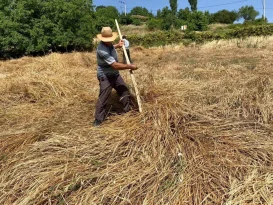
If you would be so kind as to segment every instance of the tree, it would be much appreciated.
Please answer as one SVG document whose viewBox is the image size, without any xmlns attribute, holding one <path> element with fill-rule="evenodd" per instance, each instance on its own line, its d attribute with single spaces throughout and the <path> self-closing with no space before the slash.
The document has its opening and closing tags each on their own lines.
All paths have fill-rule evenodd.
<svg viewBox="0 0 273 205">
<path fill-rule="evenodd" d="M 177 9 L 178 5 L 177 0 L 169 0 L 170 5 L 171 9 L 173 15 L 176 16 L 177 13 Z"/>
<path fill-rule="evenodd" d="M 124 25 L 128 25 L 133 23 L 133 18 L 132 20 L 131 15 L 125 15 L 127 16 L 123 15 L 120 17 L 120 23 Z"/>
<path fill-rule="evenodd" d="M 162 25 L 162 20 L 158 18 L 153 18 L 151 19 L 147 22 L 147 26 L 149 30 L 152 30 L 161 29 Z"/>
<path fill-rule="evenodd" d="M 162 20 L 161 23 L 161 29 L 165 30 L 169 30 L 175 22 L 175 17 L 170 9 L 167 6 L 162 9 L 163 10 L 158 10 L 157 15 L 157 17 L 161 19 Z"/>
<path fill-rule="evenodd" d="M 194 11 L 196 12 L 192 12 L 191 15 L 189 22 L 189 29 L 191 29 L 197 31 L 203 31 L 207 30 L 209 22 L 209 21 L 208 17 L 202 12 L 200 11 Z"/>
<path fill-rule="evenodd" d="M 97 6 L 95 14 L 96 20 L 95 24 L 96 32 L 101 32 L 102 27 L 108 26 L 113 28 L 115 26 L 115 22 L 114 19 L 118 19 L 119 17 L 119 13 L 116 7 L 112 6 Z"/>
<path fill-rule="evenodd" d="M 225 10 L 221 10 L 213 14 L 212 15 L 212 22 L 214 23 L 218 23 L 233 24 L 233 23 L 238 17 L 238 13 L 235 11 L 230 11 L 223 9 Z"/>
<path fill-rule="evenodd" d="M 163 10 L 158 10 L 157 13 L 157 17 L 160 18 L 164 18 L 170 14 L 172 13 L 170 9 L 169 11 L 169 9 L 167 6 L 162 9 Z"/>
<path fill-rule="evenodd" d="M 99 18 L 103 17 L 111 19 L 115 19 L 119 18 L 119 13 L 116 7 L 112 6 L 98 6 L 96 9 L 95 15 L 98 19 Z"/>
<path fill-rule="evenodd" d="M 46 53 L 49 49 L 58 50 L 88 49 L 93 47 L 90 41 L 95 34 L 93 13 L 92 0 L 22 0 L 18 1 L 10 0 L 0 0 L 0 37 L 0 57 L 18 57 L 31 54 L 33 55 Z"/>
<path fill-rule="evenodd" d="M 254 21 L 255 19 L 259 14 L 259 12 L 255 10 L 253 6 L 244 6 L 240 8 L 238 14 L 238 19 L 239 19 L 243 18 L 245 22 L 250 21 Z"/>
<path fill-rule="evenodd" d="M 136 6 L 138 7 L 135 7 L 131 10 L 129 14 L 132 15 L 139 15 L 149 17 L 153 15 L 146 9 L 147 8 Z"/>
<path fill-rule="evenodd" d="M 185 21 L 188 21 L 190 17 L 191 13 L 190 9 L 187 7 L 184 9 L 180 9 L 178 12 L 178 18 Z"/>
<path fill-rule="evenodd" d="M 170 13 L 167 14 L 163 19 L 162 24 L 162 28 L 163 30 L 167 30 L 171 29 L 175 22 L 175 20 L 176 20 L 174 15 L 170 12 Z"/>
<path fill-rule="evenodd" d="M 188 0 L 189 3 L 191 7 L 192 12 L 193 11 L 197 11 L 197 0 Z"/>
</svg>

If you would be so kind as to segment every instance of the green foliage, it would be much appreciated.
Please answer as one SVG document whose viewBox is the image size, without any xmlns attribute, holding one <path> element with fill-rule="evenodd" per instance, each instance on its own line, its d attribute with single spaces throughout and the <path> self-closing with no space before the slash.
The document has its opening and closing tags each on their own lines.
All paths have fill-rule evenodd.
<svg viewBox="0 0 273 205">
<path fill-rule="evenodd" d="M 208 29 L 209 20 L 208 18 L 203 12 L 199 11 L 194 11 L 196 12 L 192 12 L 188 21 L 188 26 L 189 30 L 200 31 L 204 31 Z"/>
<path fill-rule="evenodd" d="M 149 17 L 153 16 L 153 14 L 149 12 L 146 8 L 137 6 L 138 7 L 135 7 L 131 10 L 129 14 L 132 15 L 139 15 Z"/>
<path fill-rule="evenodd" d="M 229 29 L 216 32 L 212 32 L 210 31 L 198 33 L 194 32 L 189 32 L 185 33 L 185 38 L 190 39 L 197 42 L 203 42 L 207 41 L 224 39 L 241 38 L 245 38 L 251 36 L 263 36 L 272 35 L 273 33 L 273 25 L 250 26 L 238 26 L 238 25 L 233 29 Z"/>
<path fill-rule="evenodd" d="M 98 33 L 101 31 L 102 27 L 108 26 L 113 28 L 115 25 L 115 19 L 119 19 L 119 13 L 116 7 L 112 6 L 99 6 L 97 7 L 96 8 L 95 16 L 96 18 L 95 25 L 96 33 Z M 123 23 L 126 24 L 128 23 Z"/>
<path fill-rule="evenodd" d="M 115 27 L 115 21 L 116 20 L 105 17 L 99 17 L 101 18 L 97 18 L 95 22 L 95 27 L 96 33 L 100 33 L 102 28 L 103 27 L 107 27 L 107 26 L 112 28 Z"/>
<path fill-rule="evenodd" d="M 265 36 L 273 34 L 273 25 L 250 26 L 238 25 L 231 25 L 235 28 L 231 29 L 212 31 L 206 31 L 202 32 L 188 31 L 184 32 L 172 30 L 168 31 L 160 31 L 144 35 L 133 35 L 129 36 L 131 45 L 136 46 L 152 47 L 153 46 L 162 46 L 170 44 L 179 43 L 190 44 L 190 42 L 204 43 L 204 42 L 208 41 L 224 39 L 241 38 L 245 38 L 251 36 Z M 154 21 L 158 21 L 158 19 L 150 19 Z"/>
<path fill-rule="evenodd" d="M 69 1 L 63 0 L 21 0 L 16 2 L 12 0 L 5 1 L 1 0 L 0 3 L 0 37 L 0 57 L 6 58 L 32 54 L 33 55 L 41 53 L 42 54 L 48 52 L 50 49 L 58 51 L 76 49 L 91 49 L 92 47 L 91 39 L 95 32 L 93 25 L 93 19 L 92 0 L 73 0 Z"/>
<path fill-rule="evenodd" d="M 238 19 L 239 19 L 243 18 L 245 22 L 248 21 L 254 21 L 257 16 L 259 15 L 259 12 L 255 10 L 253 6 L 244 6 L 240 8 L 238 12 Z"/>
<path fill-rule="evenodd" d="M 189 21 L 191 14 L 191 12 L 189 8 L 187 7 L 184 9 L 180 9 L 178 12 L 178 13 L 177 17 L 182 20 L 187 21 Z"/>
<path fill-rule="evenodd" d="M 178 12 L 178 19 L 182 20 L 179 22 L 184 23 L 181 25 L 187 25 L 189 30 L 200 31 L 202 31 L 207 30 L 209 22 L 210 22 L 210 15 L 208 12 L 204 12 L 204 13 L 200 11 L 191 12 L 188 7 L 187 9 L 180 9 Z"/>
<path fill-rule="evenodd" d="M 197 11 L 197 0 L 188 0 L 189 3 L 191 7 L 192 12 L 193 11 Z"/>
<path fill-rule="evenodd" d="M 163 30 L 170 30 L 174 24 L 176 20 L 176 18 L 172 13 L 168 13 L 166 17 L 165 15 L 165 19 L 164 17 L 162 23 L 161 28 Z"/>
<path fill-rule="evenodd" d="M 169 9 L 167 6 L 165 7 L 161 10 L 158 10 L 157 13 L 157 18 L 162 18 L 163 19 L 169 15 L 172 14 L 171 10 L 169 10 Z"/>
<path fill-rule="evenodd" d="M 264 19 L 263 16 L 262 18 L 256 19 L 255 18 L 254 23 L 258 25 L 261 24 L 267 24 L 268 22 L 267 18 Z"/>
<path fill-rule="evenodd" d="M 141 23 L 140 19 L 138 19 L 134 18 L 132 24 L 137 26 L 141 25 Z"/>
<path fill-rule="evenodd" d="M 161 29 L 162 25 L 162 20 L 157 18 L 154 18 L 150 19 L 147 23 L 147 25 L 148 29 L 152 31 L 153 30 Z"/>
<path fill-rule="evenodd" d="M 176 21 L 178 20 L 176 15 L 174 15 L 174 11 L 170 10 L 169 9 L 167 6 L 165 7 L 161 10 L 158 11 L 157 16 L 159 18 L 162 20 L 161 23 L 161 29 L 164 30 L 171 30 L 169 29 L 174 28 L 178 27 L 178 24 L 182 21 Z"/>
<path fill-rule="evenodd" d="M 127 16 L 123 15 L 120 17 L 120 23 L 124 25 L 128 25 L 133 23 L 133 20 L 130 15 L 125 15 Z"/>
<path fill-rule="evenodd" d="M 119 17 L 119 13 L 116 7 L 112 6 L 100 6 L 96 7 L 95 17 L 96 16 L 97 18 L 101 18 L 105 17 L 103 18 L 117 19 Z"/>
<path fill-rule="evenodd" d="M 224 9 L 224 10 L 219 11 L 213 14 L 212 13 L 212 18 L 211 22 L 214 23 L 218 23 L 233 24 L 233 23 L 238 17 L 238 13 L 235 11 L 229 11 Z"/>
<path fill-rule="evenodd" d="M 177 9 L 178 5 L 177 0 L 169 0 L 170 5 L 172 13 L 174 16 L 177 14 Z"/>
<path fill-rule="evenodd" d="M 159 31 L 152 33 L 144 35 L 146 36 L 136 35 L 132 35 L 128 37 L 130 40 L 131 45 L 138 45 L 146 47 L 156 46 L 167 45 L 173 43 L 183 42 L 183 33 L 175 31 Z"/>
</svg>

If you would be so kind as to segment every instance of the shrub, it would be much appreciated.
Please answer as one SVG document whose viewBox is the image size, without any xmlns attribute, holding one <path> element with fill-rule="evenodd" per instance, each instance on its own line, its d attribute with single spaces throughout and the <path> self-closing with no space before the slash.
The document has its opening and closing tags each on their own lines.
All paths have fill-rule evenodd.
<svg viewBox="0 0 273 205">
<path fill-rule="evenodd" d="M 141 23 L 140 19 L 133 19 L 133 22 L 132 23 L 137 26 L 141 25 Z"/>
<path fill-rule="evenodd" d="M 147 23 L 147 25 L 148 29 L 152 31 L 152 30 L 161 29 L 162 24 L 162 20 L 161 19 L 154 18 L 150 19 Z"/>
</svg>

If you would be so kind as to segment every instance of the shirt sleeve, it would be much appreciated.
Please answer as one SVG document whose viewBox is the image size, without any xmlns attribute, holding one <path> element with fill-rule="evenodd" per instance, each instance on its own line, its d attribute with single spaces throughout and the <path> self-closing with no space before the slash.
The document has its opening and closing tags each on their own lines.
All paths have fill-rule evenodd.
<svg viewBox="0 0 273 205">
<path fill-rule="evenodd" d="M 115 62 L 116 62 L 116 61 L 113 56 L 112 56 L 107 52 L 102 50 L 98 50 L 98 54 L 102 61 L 103 61 L 109 65 L 110 65 Z"/>
</svg>

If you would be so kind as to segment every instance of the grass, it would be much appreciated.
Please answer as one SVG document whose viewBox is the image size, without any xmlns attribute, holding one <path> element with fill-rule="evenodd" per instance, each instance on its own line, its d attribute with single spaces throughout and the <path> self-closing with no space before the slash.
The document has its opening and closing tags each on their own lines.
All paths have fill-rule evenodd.
<svg viewBox="0 0 273 205">
<path fill-rule="evenodd" d="M 139 113 L 134 105 L 133 110 L 125 115 L 116 115 L 110 110 L 110 115 L 100 128 L 91 127 L 99 88 L 96 76 L 96 62 L 95 53 L 79 53 L 63 54 L 53 53 L 44 57 L 25 57 L 20 59 L 0 62 L 0 73 L 5 75 L 0 82 L 1 99 L 0 104 L 0 204 L 155 204 L 224 204 L 228 205 L 263 204 L 272 204 L 273 184 L 272 168 L 273 148 L 272 140 L 273 106 L 272 101 L 273 85 L 271 47 L 251 48 L 246 46 L 238 47 L 236 42 L 219 42 L 193 47 L 173 46 L 147 49 L 136 47 L 131 49 L 132 58 L 139 68 L 135 73 L 143 105 L 143 113 Z M 128 71 L 121 71 L 123 76 L 129 87 L 133 88 Z M 109 104 L 112 110 L 116 107 L 116 96 L 112 95 Z M 253 64 L 255 69 L 247 68 Z"/>
</svg>

